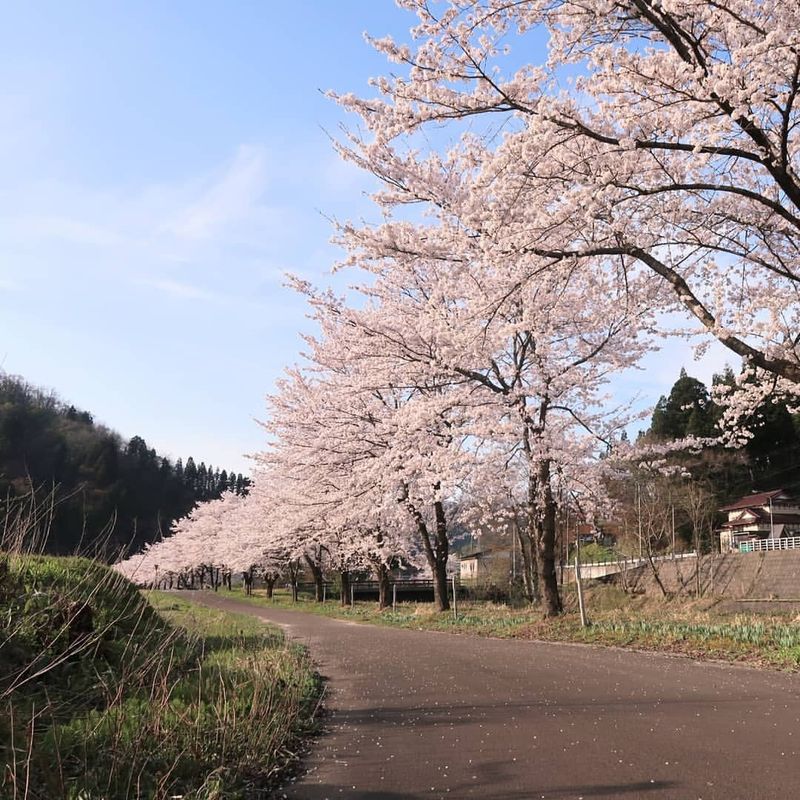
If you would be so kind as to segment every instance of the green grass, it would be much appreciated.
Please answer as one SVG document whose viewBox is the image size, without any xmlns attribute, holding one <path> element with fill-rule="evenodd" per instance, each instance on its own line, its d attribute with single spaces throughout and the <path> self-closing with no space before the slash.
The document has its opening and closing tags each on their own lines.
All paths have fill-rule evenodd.
<svg viewBox="0 0 800 800">
<path fill-rule="evenodd" d="M 274 600 L 268 600 L 259 591 L 249 598 L 234 590 L 236 598 L 254 604 L 286 608 L 359 622 L 415 629 L 506 638 L 519 638 L 625 647 L 683 654 L 696 658 L 710 658 L 794 671 L 800 669 L 800 623 L 785 616 L 768 617 L 751 615 L 725 616 L 714 612 L 714 602 L 679 599 L 671 602 L 627 595 L 618 588 L 597 586 L 586 593 L 591 626 L 582 628 L 576 613 L 574 592 L 569 588 L 565 594 L 566 613 L 557 619 L 543 620 L 537 609 L 516 609 L 486 602 L 459 602 L 458 618 L 450 612 L 436 613 L 430 604 L 400 603 L 396 610 L 378 610 L 375 602 L 358 602 L 354 608 L 340 606 L 338 602 L 318 603 L 302 597 L 298 603 L 292 603 L 288 593 L 276 592 Z"/>
<path fill-rule="evenodd" d="M 626 617 L 614 618 L 599 617 L 589 629 L 581 629 L 567 620 L 564 624 L 554 626 L 551 633 L 543 632 L 543 637 L 651 649 L 733 661 L 741 661 L 793 670 L 800 668 L 800 626 L 779 619 L 755 620 L 749 617 L 740 617 L 728 622 L 678 617 L 665 619 Z"/>
<path fill-rule="evenodd" d="M 396 611 L 389 608 L 380 611 L 375 602 L 359 601 L 353 606 L 341 606 L 338 600 L 319 603 L 303 596 L 294 604 L 288 591 L 276 591 L 272 600 L 267 599 L 262 591 L 256 590 L 253 595 L 247 596 L 239 589 L 230 593 L 224 592 L 238 600 L 262 607 L 277 607 L 357 622 L 422 630 L 432 630 L 456 633 L 468 633 L 499 637 L 510 637 L 538 618 L 538 613 L 529 609 L 516 609 L 502 604 L 480 601 L 459 601 L 457 617 L 451 611 L 439 613 L 434 610 L 431 603 L 398 603 Z"/>
<path fill-rule="evenodd" d="M 284 769 L 293 762 L 300 737 L 312 729 L 321 691 L 319 680 L 302 648 L 287 645 L 281 633 L 248 616 L 199 608 L 174 595 L 150 592 L 148 600 L 128 582 L 104 567 L 87 560 L 28 556 L 0 557 L 0 755 L 4 761 L 0 798 L 42 800 L 118 800 L 180 797 L 186 800 L 264 797 Z"/>
</svg>

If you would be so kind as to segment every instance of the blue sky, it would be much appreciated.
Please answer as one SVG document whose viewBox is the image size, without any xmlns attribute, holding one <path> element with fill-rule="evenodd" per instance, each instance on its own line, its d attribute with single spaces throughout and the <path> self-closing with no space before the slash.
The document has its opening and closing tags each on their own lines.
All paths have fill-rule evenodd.
<svg viewBox="0 0 800 800">
<path fill-rule="evenodd" d="M 386 71 L 386 63 L 362 41 L 362 33 L 404 35 L 411 18 L 388 0 L 313 0 L 214 3 L 196 2 L 37 2 L 6 5 L 0 42 L 0 367 L 60 393 L 127 437 L 138 434 L 162 452 L 247 471 L 245 454 L 259 449 L 264 439 L 252 418 L 264 416 L 263 398 L 284 366 L 298 358 L 300 330 L 308 328 L 302 303 L 281 285 L 286 269 L 323 283 L 337 253 L 329 244 L 331 229 L 323 214 L 349 219 L 370 215 L 367 178 L 337 159 L 325 131 L 335 133 L 343 115 L 319 90 L 368 92 L 367 79 Z M 693 367 L 683 348 L 672 344 L 635 382 L 651 403 L 674 382 L 682 362 L 701 378 L 725 362 L 716 350 L 704 366 Z"/>
</svg>

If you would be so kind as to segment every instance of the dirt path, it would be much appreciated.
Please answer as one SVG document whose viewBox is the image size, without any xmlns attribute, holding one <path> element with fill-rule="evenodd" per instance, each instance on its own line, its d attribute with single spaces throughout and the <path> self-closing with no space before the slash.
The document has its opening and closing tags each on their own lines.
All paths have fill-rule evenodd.
<svg viewBox="0 0 800 800">
<path fill-rule="evenodd" d="M 285 789 L 285 797 L 305 800 L 481 797 L 506 800 L 623 798 L 752 800 L 800 797 L 800 680 L 794 676 L 657 655 L 569 645 L 500 640 L 383 628 L 276 609 L 260 608 L 209 593 L 196 593 L 198 601 L 227 610 L 249 613 L 285 627 L 289 635 L 307 645 L 329 684 L 327 732 L 318 742 L 307 761 L 307 772 Z"/>
</svg>

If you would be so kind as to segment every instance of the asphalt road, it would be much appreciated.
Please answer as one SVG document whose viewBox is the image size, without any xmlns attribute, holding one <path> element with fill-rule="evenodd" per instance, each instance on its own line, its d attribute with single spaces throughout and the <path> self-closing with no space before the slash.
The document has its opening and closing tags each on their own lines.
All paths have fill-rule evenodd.
<svg viewBox="0 0 800 800">
<path fill-rule="evenodd" d="M 328 619 L 301 612 L 259 608 L 204 592 L 197 600 L 216 607 L 248 613 L 285 627 L 290 636 L 306 644 L 329 684 L 327 730 L 307 757 L 305 773 L 283 789 L 286 797 L 301 800 L 432 798 L 564 799 L 629 798 L 691 800 L 800 798 L 800 677 L 659 655 L 591 647 L 493 639 L 384 628 Z"/>
</svg>

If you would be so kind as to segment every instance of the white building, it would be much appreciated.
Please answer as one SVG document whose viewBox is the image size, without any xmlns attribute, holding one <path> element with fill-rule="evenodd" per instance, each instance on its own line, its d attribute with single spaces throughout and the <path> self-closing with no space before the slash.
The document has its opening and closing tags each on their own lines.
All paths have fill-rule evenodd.
<svg viewBox="0 0 800 800">
<path fill-rule="evenodd" d="M 728 518 L 719 531 L 720 539 L 720 548 L 722 552 L 738 551 L 741 544 L 762 539 L 778 539 L 800 535 L 800 505 L 785 490 L 780 489 L 752 494 L 720 509 L 728 514 Z"/>
</svg>

